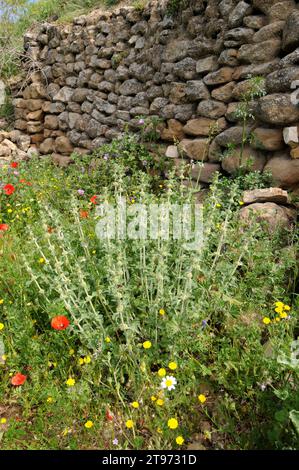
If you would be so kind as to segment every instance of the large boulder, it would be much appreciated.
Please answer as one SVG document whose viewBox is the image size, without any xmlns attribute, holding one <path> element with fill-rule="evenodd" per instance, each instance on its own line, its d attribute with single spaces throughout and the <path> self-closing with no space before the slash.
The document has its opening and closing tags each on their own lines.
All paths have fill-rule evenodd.
<svg viewBox="0 0 299 470">
<path fill-rule="evenodd" d="M 274 125 L 285 126 L 295 123 L 299 121 L 299 107 L 292 102 L 291 95 L 287 94 L 273 94 L 260 98 L 258 101 L 254 111 L 257 118 L 258 118 L 263 122 Z"/>
<path fill-rule="evenodd" d="M 245 146 L 242 151 L 241 147 L 237 147 L 230 151 L 223 157 L 222 162 L 222 167 L 226 172 L 230 174 L 234 174 L 242 167 L 250 171 L 262 171 L 265 165 L 266 161 L 266 157 L 260 152 L 254 149 L 249 146 Z"/>
<path fill-rule="evenodd" d="M 266 91 L 270 94 L 284 92 L 290 92 L 291 90 L 292 83 L 299 79 L 299 67 L 293 66 L 289 66 L 291 67 L 282 68 L 268 75 L 266 79 Z"/>
<path fill-rule="evenodd" d="M 286 207 L 281 206 L 277 204 L 270 202 L 264 203 L 255 203 L 248 206 L 244 207 L 240 210 L 240 217 L 241 221 L 243 221 L 245 225 L 250 225 L 253 223 L 257 222 L 270 233 L 274 233 L 277 229 L 286 228 L 290 228 L 295 217 L 295 211 Z"/>
<path fill-rule="evenodd" d="M 255 63 L 253 64 L 262 63 L 266 63 L 272 60 L 279 55 L 280 50 L 281 46 L 281 39 L 270 39 L 256 44 L 249 44 L 241 46 L 239 50 L 238 57 L 239 60 L 246 63 Z"/>
<path fill-rule="evenodd" d="M 284 147 L 283 133 L 281 129 L 276 129 L 262 128 L 260 127 L 255 129 L 252 133 L 251 145 L 255 148 L 262 150 L 275 151 L 283 149 Z"/>
<path fill-rule="evenodd" d="M 269 160 L 264 169 L 264 172 L 268 172 L 272 174 L 274 182 L 280 187 L 285 189 L 294 188 L 299 186 L 299 160 L 289 158 L 287 154 L 281 153 L 277 153 L 274 157 Z"/>
</svg>

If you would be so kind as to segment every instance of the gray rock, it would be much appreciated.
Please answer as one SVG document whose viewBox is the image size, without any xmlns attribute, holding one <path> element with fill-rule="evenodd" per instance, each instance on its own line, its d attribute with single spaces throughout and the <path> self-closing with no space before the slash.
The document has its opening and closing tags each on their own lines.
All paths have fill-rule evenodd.
<svg viewBox="0 0 299 470">
<path fill-rule="evenodd" d="M 250 28 L 240 27 L 228 31 L 225 35 L 225 41 L 234 41 L 239 45 L 245 44 L 252 41 L 250 40 L 252 39 L 254 34 L 254 30 Z"/>
<path fill-rule="evenodd" d="M 280 69 L 268 75 L 266 79 L 266 89 L 268 93 L 274 93 L 287 92 L 291 91 L 291 86 L 294 81 L 299 80 L 299 67 L 293 67 L 288 67 Z"/>
<path fill-rule="evenodd" d="M 57 92 L 59 93 L 54 94 L 53 99 L 53 101 L 60 101 L 66 103 L 68 103 L 71 99 L 74 92 L 74 89 L 68 87 L 64 87 Z"/>
<path fill-rule="evenodd" d="M 284 28 L 283 35 L 283 49 L 288 51 L 292 51 L 294 49 L 299 46 L 299 11 L 293 11 L 288 17 Z"/>
<path fill-rule="evenodd" d="M 271 40 L 264 41 L 257 44 L 252 44 L 244 45 L 239 49 L 238 58 L 241 61 L 249 63 L 255 63 L 268 62 L 270 61 L 279 55 L 281 44 L 281 39 L 269 39 Z"/>
<path fill-rule="evenodd" d="M 197 110 L 198 115 L 201 116 L 213 119 L 217 119 L 225 115 L 228 106 L 221 102 L 213 100 L 204 100 L 199 103 Z"/>
<path fill-rule="evenodd" d="M 141 89 L 143 88 L 141 83 L 135 79 L 128 79 L 130 80 L 126 80 L 119 88 L 120 95 L 121 94 L 126 96 L 131 95 L 135 95 L 143 90 Z"/>
<path fill-rule="evenodd" d="M 238 61 L 237 57 L 238 53 L 237 49 L 225 49 L 220 55 L 218 61 L 220 65 L 224 65 L 232 67 L 238 65 Z"/>
<path fill-rule="evenodd" d="M 234 69 L 230 67 L 224 67 L 222 68 L 209 74 L 204 77 L 204 83 L 207 85 L 214 85 L 223 84 L 231 81 L 233 75 Z"/>
<path fill-rule="evenodd" d="M 102 99 L 96 98 L 94 102 L 94 104 L 97 110 L 101 112 L 105 112 L 107 114 L 111 114 L 115 113 L 116 109 L 116 106 Z"/>
<path fill-rule="evenodd" d="M 299 107 L 292 103 L 290 94 L 273 94 L 260 98 L 255 109 L 255 114 L 261 121 L 272 125 L 276 125 L 285 126 L 295 123 L 299 121 Z"/>
<path fill-rule="evenodd" d="M 203 81 L 199 80 L 194 80 L 190 81 L 187 81 L 185 89 L 185 95 L 188 101 L 191 102 L 201 100 L 205 100 L 209 99 L 210 95 L 209 91 L 207 87 Z"/>
<path fill-rule="evenodd" d="M 252 9 L 251 5 L 243 1 L 240 1 L 232 11 L 229 16 L 228 22 L 230 27 L 233 28 L 240 26 L 241 26 L 244 17 L 250 14 L 252 10 Z"/>
<path fill-rule="evenodd" d="M 71 100 L 77 103 L 83 103 L 86 99 L 88 95 L 90 92 L 90 90 L 85 88 L 77 88 L 73 93 L 71 97 Z"/>
<path fill-rule="evenodd" d="M 265 26 L 255 33 L 253 37 L 253 42 L 256 43 L 266 41 L 272 38 L 281 39 L 285 23 L 284 21 L 277 21 Z"/>
<path fill-rule="evenodd" d="M 264 27 L 267 23 L 267 17 L 264 15 L 255 15 L 251 16 L 248 16 L 244 18 L 243 22 L 246 27 L 258 30 Z"/>
<path fill-rule="evenodd" d="M 199 60 L 196 64 L 196 72 L 200 74 L 205 73 L 212 72 L 218 69 L 218 61 L 217 56 L 209 56 L 207 57 Z"/>
<path fill-rule="evenodd" d="M 191 80 L 196 77 L 197 73 L 196 72 L 196 62 L 193 58 L 188 57 L 175 64 L 173 68 L 173 72 L 179 77 L 186 80 Z"/>
</svg>

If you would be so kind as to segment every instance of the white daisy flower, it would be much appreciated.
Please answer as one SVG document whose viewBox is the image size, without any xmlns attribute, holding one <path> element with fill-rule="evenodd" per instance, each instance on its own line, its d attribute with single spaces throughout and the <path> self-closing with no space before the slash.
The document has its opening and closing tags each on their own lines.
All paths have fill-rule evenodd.
<svg viewBox="0 0 299 470">
<path fill-rule="evenodd" d="M 167 376 L 162 379 L 161 386 L 162 389 L 166 389 L 170 391 L 174 389 L 175 389 L 175 385 L 177 384 L 177 381 L 175 377 L 171 376 Z"/>
</svg>

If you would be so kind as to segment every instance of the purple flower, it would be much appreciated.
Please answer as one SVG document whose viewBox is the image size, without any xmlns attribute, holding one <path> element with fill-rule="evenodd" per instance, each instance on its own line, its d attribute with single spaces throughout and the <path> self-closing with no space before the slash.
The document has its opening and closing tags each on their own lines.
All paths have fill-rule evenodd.
<svg viewBox="0 0 299 470">
<path fill-rule="evenodd" d="M 117 446 L 118 444 L 118 440 L 116 437 L 113 441 L 113 445 Z"/>
<path fill-rule="evenodd" d="M 144 119 L 141 119 L 137 122 L 141 125 L 143 125 L 145 123 Z"/>
<path fill-rule="evenodd" d="M 14 171 L 13 173 L 16 177 L 17 175 L 18 177 L 19 173 L 18 171 Z"/>
<path fill-rule="evenodd" d="M 82 189 L 78 189 L 77 193 L 81 196 L 83 196 L 85 193 L 86 192 Z"/>
<path fill-rule="evenodd" d="M 109 154 L 104 154 L 103 158 L 104 160 L 108 160 L 109 158 Z"/>
<path fill-rule="evenodd" d="M 206 328 L 208 324 L 207 325 L 207 320 L 203 319 L 205 320 L 202 320 L 202 328 L 205 329 Z"/>
</svg>

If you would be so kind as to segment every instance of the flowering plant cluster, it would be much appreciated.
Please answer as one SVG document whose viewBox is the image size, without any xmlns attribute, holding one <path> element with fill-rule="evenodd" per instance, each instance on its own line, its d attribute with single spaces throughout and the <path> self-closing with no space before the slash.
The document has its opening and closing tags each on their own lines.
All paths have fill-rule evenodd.
<svg viewBox="0 0 299 470">
<path fill-rule="evenodd" d="M 153 162 L 147 149 L 128 137 L 96 152 L 94 157 L 75 159 L 75 164 L 66 169 L 55 168 L 46 158 L 0 167 L 0 421 L 3 448 L 38 448 L 197 449 L 283 448 L 296 446 L 295 412 L 298 408 L 298 366 L 290 346 L 296 337 L 298 303 L 293 287 L 296 283 L 296 233 L 281 233 L 270 237 L 255 224 L 245 232 L 240 227 L 238 213 L 241 197 L 240 180 L 227 184 L 216 178 L 204 202 L 205 238 L 202 249 L 198 252 L 186 251 L 179 240 L 98 240 L 94 230 L 99 219 L 96 209 L 103 200 L 112 203 L 122 196 L 130 206 L 139 203 L 185 203 L 193 200 L 194 189 L 186 190 L 186 174 L 169 169 L 167 180 Z M 282 350 L 284 359 L 277 361 Z M 291 359 L 285 359 L 290 349 Z"/>
</svg>

